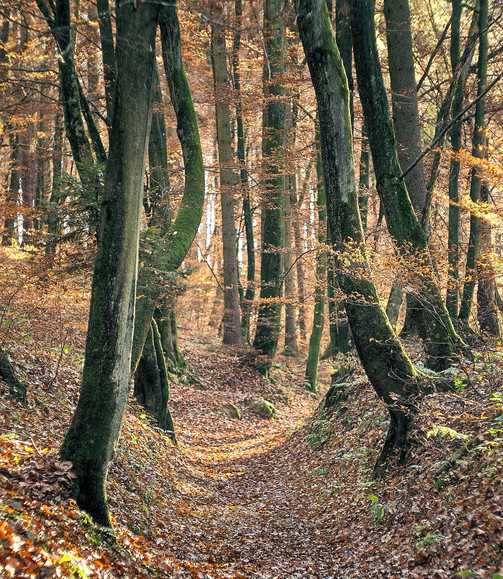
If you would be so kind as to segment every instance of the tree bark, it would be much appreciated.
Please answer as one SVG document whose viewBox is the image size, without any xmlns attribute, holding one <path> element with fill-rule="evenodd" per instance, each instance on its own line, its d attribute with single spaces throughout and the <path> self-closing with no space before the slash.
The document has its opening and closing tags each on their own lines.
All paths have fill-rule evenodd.
<svg viewBox="0 0 503 579">
<path fill-rule="evenodd" d="M 238 179 L 234 169 L 231 165 L 235 163 L 232 145 L 230 104 L 229 106 L 231 81 L 227 71 L 227 55 L 224 29 L 220 21 L 221 17 L 216 7 L 212 5 L 213 22 L 211 28 L 211 50 L 214 85 L 218 156 L 219 160 L 220 190 L 222 226 L 224 306 L 223 327 L 223 344 L 234 345 L 243 343 L 241 324 L 237 256 L 237 238 L 235 224 L 235 203 L 234 194 Z"/>
<path fill-rule="evenodd" d="M 452 319 L 457 319 L 458 313 L 458 303 L 459 289 L 458 285 L 459 275 L 459 227 L 460 219 L 459 196 L 459 178 L 460 164 L 458 156 L 462 143 L 462 121 L 458 120 L 452 127 L 450 131 L 450 140 L 452 151 L 449 174 L 449 207 L 448 230 L 448 270 L 449 276 L 446 297 L 446 306 Z M 450 57 L 453 76 L 460 62 L 460 24 L 462 9 L 462 0 L 453 0 L 452 5 Z M 452 107 L 451 117 L 455 118 L 461 112 L 463 103 L 463 85 L 461 77 L 457 82 Z"/>
<path fill-rule="evenodd" d="M 363 366 L 377 393 L 386 403 L 392 422 L 383 451 L 376 465 L 376 475 L 381 474 L 390 456 L 396 452 L 403 461 L 409 446 L 408 436 L 420 395 L 419 376 L 390 325 L 381 306 L 373 283 L 365 249 L 363 232 L 360 220 L 353 162 L 352 136 L 347 79 L 334 39 L 325 0 L 297 0 L 297 21 L 317 99 L 321 141 L 321 150 L 326 194 L 329 232 L 335 254 L 338 282 L 345 296 L 345 305 L 354 341 Z"/>
<path fill-rule="evenodd" d="M 232 55 L 233 75 L 233 82 L 236 98 L 237 155 L 240 166 L 240 180 L 243 217 L 246 239 L 247 267 L 247 279 L 246 288 L 242 302 L 242 320 L 243 334 L 246 341 L 250 343 L 250 328 L 252 308 L 255 295 L 255 256 L 253 224 L 248 176 L 246 168 L 245 137 L 241 89 L 240 58 L 242 18 L 242 0 L 235 0 L 236 27 L 234 34 Z"/>
<path fill-rule="evenodd" d="M 285 93 L 281 78 L 284 73 L 284 57 L 285 27 L 282 15 L 282 2 L 278 0 L 265 0 L 264 13 L 264 32 L 265 52 L 264 75 L 264 92 L 266 99 L 266 106 L 264 114 L 264 136 L 263 155 L 267 173 L 265 185 L 265 204 L 263 208 L 263 226 L 260 303 L 258 313 L 256 332 L 253 345 L 260 354 L 266 357 L 260 371 L 269 376 L 270 361 L 275 355 L 280 331 L 281 311 L 281 278 L 283 262 L 281 250 L 283 246 L 283 198 L 285 186 L 284 168 L 284 154 L 286 123 L 286 104 L 284 99 Z"/>
<path fill-rule="evenodd" d="M 93 278 L 91 303 L 81 393 L 73 419 L 60 451 L 61 459 L 72 461 L 75 474 L 74 495 L 80 507 L 85 510 L 100 524 L 112 526 L 106 500 L 105 484 L 108 468 L 120 430 L 129 392 L 140 217 L 146 153 L 151 120 L 154 88 L 155 39 L 159 10 L 156 5 L 148 3 L 136 9 L 130 4 L 121 5 L 117 13 L 117 62 L 118 68 L 115 106 L 101 215 L 97 257 Z"/>
<path fill-rule="evenodd" d="M 367 127 L 378 191 L 390 233 L 399 252 L 417 271 L 413 292 L 409 294 L 410 305 L 413 310 L 417 329 L 426 351 L 428 367 L 437 370 L 442 370 L 448 367 L 456 357 L 456 351 L 465 346 L 455 331 L 435 281 L 426 235 L 416 217 L 404 182 L 400 179 L 401 171 L 397 156 L 396 143 L 376 46 L 371 0 L 351 0 L 352 14 L 351 20 L 358 85 Z"/>
<path fill-rule="evenodd" d="M 175 3 L 163 6 L 160 17 L 161 39 L 164 66 L 173 106 L 177 120 L 177 134 L 181 144 L 184 162 L 185 183 L 183 196 L 176 216 L 168 232 L 157 245 L 155 257 L 157 270 L 168 272 L 175 272 L 183 262 L 196 234 L 202 216 L 205 187 L 203 161 L 197 121 L 189 85 L 183 68 L 179 22 Z M 139 361 L 144 343 L 148 335 L 151 320 L 154 314 L 160 296 L 166 293 L 166 288 L 145 278 L 141 283 L 142 297 L 138 299 L 133 346 L 131 371 L 134 372 Z"/>
<path fill-rule="evenodd" d="M 472 141 L 472 156 L 477 159 L 483 159 L 485 148 L 485 126 L 484 122 L 485 112 L 485 98 L 483 94 L 487 85 L 487 69 L 488 47 L 487 27 L 488 13 L 488 0 L 480 0 L 478 27 L 480 31 L 477 76 L 477 96 L 482 96 L 476 103 L 475 120 Z M 463 290 L 458 318 L 461 323 L 467 326 L 471 308 L 477 275 L 477 268 L 476 263 L 479 253 L 480 226 L 481 218 L 472 211 L 470 218 L 470 231 Z M 475 166 L 472 170 L 470 189 L 471 200 L 475 203 L 479 203 L 483 175 L 480 167 Z"/>
<path fill-rule="evenodd" d="M 316 259 L 316 276 L 315 299 L 313 322 L 309 344 L 308 354 L 306 366 L 306 377 L 308 388 L 311 392 L 317 392 L 317 382 L 321 343 L 325 322 L 325 283 L 327 267 L 327 256 L 326 252 L 327 236 L 327 219 L 326 198 L 323 180 L 323 172 L 321 154 L 319 147 L 319 130 L 317 130 L 317 142 L 318 146 L 317 163 L 317 173 L 318 177 L 317 190 L 318 224 L 318 241 L 319 247 Z"/>
<path fill-rule="evenodd" d="M 173 420 L 169 408 L 170 387 L 163 348 L 161 342 L 161 336 L 155 319 L 152 319 L 150 331 L 144 346 L 143 352 L 135 374 L 134 394 L 137 400 L 156 420 L 159 427 L 167 432 L 171 439 L 176 443 L 176 439 Z"/>
</svg>

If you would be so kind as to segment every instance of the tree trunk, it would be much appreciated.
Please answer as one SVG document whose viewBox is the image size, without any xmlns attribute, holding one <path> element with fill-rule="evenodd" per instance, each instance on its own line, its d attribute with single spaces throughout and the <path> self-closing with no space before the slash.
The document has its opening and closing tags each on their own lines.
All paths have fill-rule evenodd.
<svg viewBox="0 0 503 579">
<path fill-rule="evenodd" d="M 446 306 L 452 319 L 457 319 L 458 313 L 458 303 L 459 289 L 458 285 L 459 275 L 459 225 L 460 221 L 459 194 L 459 178 L 460 164 L 458 156 L 462 146 L 462 121 L 458 120 L 452 127 L 450 131 L 450 140 L 452 151 L 449 174 L 449 207 L 448 230 L 448 270 L 449 276 L 446 297 Z M 460 22 L 462 10 L 462 0 L 453 0 L 452 4 L 450 57 L 453 76 L 459 64 L 460 56 Z M 452 107 L 451 117 L 455 118 L 461 112 L 463 103 L 463 85 L 461 77 L 457 82 Z"/>
<path fill-rule="evenodd" d="M 296 356 L 299 354 L 297 338 L 297 329 L 295 305 L 295 273 L 293 269 L 293 263 L 292 224 L 293 214 L 291 206 L 290 189 L 289 187 L 285 190 L 284 197 L 284 261 L 285 315 L 285 337 L 284 354 L 287 356 Z"/>
<path fill-rule="evenodd" d="M 353 150 L 348 87 L 345 72 L 334 40 L 325 0 L 298 0 L 297 5 L 297 21 L 317 99 L 321 141 L 321 149 L 327 204 L 328 223 L 331 241 L 334 247 L 339 284 L 345 296 L 345 305 L 354 341 L 363 366 L 377 393 L 387 405 L 395 429 L 390 429 L 385 446 L 376 466 L 376 475 L 380 475 L 390 456 L 396 453 L 402 461 L 409 447 L 408 437 L 412 420 L 417 411 L 417 403 L 420 396 L 419 377 L 392 329 L 381 306 L 373 283 L 365 249 L 363 232 L 360 220 L 353 162 Z M 373 19 L 367 24 L 373 27 Z"/>
<path fill-rule="evenodd" d="M 7 384 L 9 388 L 9 392 L 11 396 L 21 403 L 26 403 L 27 385 L 20 381 L 17 377 L 10 361 L 7 353 L 4 349 L 0 347 L 0 376 Z"/>
<path fill-rule="evenodd" d="M 134 395 L 139 403 L 155 418 L 159 427 L 167 432 L 171 439 L 176 443 L 174 425 L 169 408 L 170 388 L 164 353 L 161 343 L 161 338 L 156 321 L 153 318 L 150 331 L 144 346 L 143 352 L 135 374 Z"/>
<path fill-rule="evenodd" d="M 91 303 L 81 393 L 73 419 L 60 451 L 61 459 L 72 461 L 75 474 L 74 494 L 80 507 L 88 512 L 96 522 L 107 526 L 111 525 L 106 499 L 105 485 L 108 468 L 120 430 L 129 392 L 140 217 L 146 152 L 151 120 L 154 89 L 155 38 L 159 9 L 156 5 L 145 4 L 137 9 L 125 3 L 117 12 L 117 61 L 118 69 L 115 106 L 101 215 L 98 250 L 93 279 Z"/>
<path fill-rule="evenodd" d="M 401 168 L 408 168 L 422 153 L 421 133 L 414 66 L 412 39 L 410 20 L 409 2 L 402 0 L 385 0 L 384 11 L 386 22 L 386 32 L 393 118 L 393 126 L 395 133 L 399 160 Z M 416 216 L 421 220 L 426 200 L 426 183 L 423 163 L 421 159 L 404 179 Z M 394 321 L 390 320 L 395 327 L 402 299 L 402 294 L 398 295 L 396 286 L 391 294 L 387 309 L 393 315 Z M 414 330 L 413 315 L 409 302 L 406 315 L 409 319 L 406 324 L 410 332 Z"/>
<path fill-rule="evenodd" d="M 116 71 L 115 50 L 114 46 L 112 24 L 108 0 L 97 0 L 97 4 L 99 24 L 104 79 L 107 117 L 107 126 L 111 127 L 113 117 L 114 97 L 115 93 Z"/>
<path fill-rule="evenodd" d="M 480 31 L 478 64 L 477 73 L 477 96 L 481 97 L 476 104 L 474 128 L 472 142 L 472 156 L 478 159 L 484 159 L 485 143 L 485 127 L 484 123 L 485 111 L 485 98 L 483 94 L 487 85 L 487 69 L 488 47 L 487 29 L 488 9 L 488 0 L 480 0 L 478 27 Z M 472 211 L 470 218 L 470 231 L 465 273 L 465 278 L 458 318 L 461 323 L 467 327 L 472 303 L 474 290 L 477 279 L 477 261 L 479 253 L 480 225 L 481 218 Z M 470 189 L 471 200 L 475 203 L 479 203 L 483 176 L 481 168 L 476 166 L 472 169 Z"/>
<path fill-rule="evenodd" d="M 168 371 L 174 374 L 180 374 L 187 366 L 179 347 L 178 342 L 176 307 L 176 302 L 174 296 L 165 296 L 161 300 L 155 313 L 155 319 L 160 333 L 162 346 Z"/>
<path fill-rule="evenodd" d="M 365 123 L 362 126 L 362 138 L 361 151 L 359 165 L 359 207 L 364 233 L 367 229 L 368 215 L 368 206 L 370 183 L 370 151 Z"/>
<path fill-rule="evenodd" d="M 163 5 L 160 18 L 162 50 L 164 66 L 173 106 L 177 120 L 177 134 L 181 144 L 184 162 L 185 183 L 183 196 L 175 219 L 168 232 L 159 243 L 156 258 L 158 271 L 175 272 L 183 262 L 196 234 L 202 215 L 205 189 L 204 168 L 197 121 L 190 90 L 183 66 L 181 50 L 180 31 L 176 4 Z M 140 280 L 142 297 L 138 299 L 133 346 L 131 371 L 134 372 L 139 361 L 141 354 L 159 298 L 166 290 L 150 279 Z"/>
<path fill-rule="evenodd" d="M 232 55 L 233 75 L 233 82 L 236 98 L 237 151 L 238 159 L 240 166 L 240 179 L 243 217 L 246 239 L 247 265 L 247 279 L 246 288 L 242 302 L 242 320 L 243 334 L 246 341 L 250 343 L 250 328 L 252 308 L 255 295 L 255 251 L 254 244 L 253 223 L 247 172 L 246 167 L 245 140 L 243 112 L 241 90 L 240 59 L 242 16 L 242 0 L 236 0 L 235 4 L 236 26 L 234 34 Z"/>
<path fill-rule="evenodd" d="M 284 62 L 285 27 L 281 12 L 283 4 L 280 0 L 265 0 L 264 19 L 265 60 L 264 67 L 264 92 L 266 99 L 263 154 L 265 167 L 267 174 L 265 185 L 265 205 L 263 209 L 263 225 L 260 302 L 255 336 L 253 346 L 258 352 L 266 357 L 260 371 L 269 376 L 270 361 L 275 355 L 280 331 L 281 313 L 281 280 L 283 260 L 281 250 L 283 246 L 283 226 L 284 164 L 284 154 L 286 123 L 286 104 L 284 100 L 285 90 L 283 86 Z"/>
<path fill-rule="evenodd" d="M 237 238 L 235 224 L 235 207 L 234 190 L 237 184 L 237 175 L 231 165 L 235 162 L 232 144 L 230 106 L 229 107 L 231 80 L 227 72 L 227 55 L 224 29 L 220 22 L 221 16 L 212 4 L 213 22 L 211 28 L 211 51 L 213 71 L 218 155 L 219 162 L 221 211 L 222 224 L 223 270 L 224 304 L 223 329 L 223 344 L 234 345 L 243 343 L 241 326 L 237 255 Z"/>
<path fill-rule="evenodd" d="M 397 156 L 396 143 L 376 46 L 371 0 L 360 1 L 352 0 L 352 16 L 351 20 L 358 85 L 368 132 L 378 190 L 389 230 L 398 251 L 418 271 L 414 286 L 414 294 L 410 294 L 409 302 L 414 312 L 414 319 L 427 355 L 427 363 L 432 369 L 442 370 L 448 367 L 456 357 L 455 352 L 465 346 L 455 331 L 435 280 L 426 236 L 417 219 L 404 183 L 400 178 L 401 171 Z"/>
<path fill-rule="evenodd" d="M 62 163 L 62 154 L 64 122 L 62 114 L 58 113 L 55 118 L 54 133 L 54 142 L 52 162 L 52 181 L 47 220 L 47 225 L 48 239 L 46 247 L 46 255 L 54 255 L 56 252 L 57 240 L 59 232 L 59 206 L 61 199 L 61 187 Z"/>
<path fill-rule="evenodd" d="M 2 240 L 2 245 L 9 245 L 13 240 L 18 241 L 17 226 L 17 205 L 19 201 L 20 191 L 20 176 L 19 165 L 20 159 L 18 137 L 13 135 L 10 139 L 11 152 L 9 185 L 7 194 L 8 212 L 8 217 L 5 218 L 4 225 L 4 230 Z"/>
<path fill-rule="evenodd" d="M 321 342 L 325 323 L 324 317 L 325 313 L 325 283 L 327 267 L 327 257 L 326 253 L 327 235 L 327 219 L 326 198 L 323 180 L 323 173 L 321 155 L 319 148 L 319 130 L 317 130 L 317 142 L 318 146 L 317 163 L 317 172 L 318 176 L 317 191 L 318 223 L 318 241 L 319 247 L 316 260 L 316 276 L 315 299 L 313 323 L 309 344 L 308 354 L 306 366 L 306 377 L 310 392 L 316 392 L 317 388 L 317 381 Z"/>
<path fill-rule="evenodd" d="M 492 238 L 492 229 L 490 221 L 482 220 L 480 225 L 479 244 L 479 256 L 477 266 L 477 277 L 478 281 L 477 300 L 477 318 L 480 331 L 496 337 L 500 335 L 499 329 L 496 298 L 495 273 L 491 258 L 491 253 L 493 249 Z M 481 202 L 488 203 L 489 199 L 489 191 L 487 183 L 483 182 L 481 188 Z"/>
</svg>

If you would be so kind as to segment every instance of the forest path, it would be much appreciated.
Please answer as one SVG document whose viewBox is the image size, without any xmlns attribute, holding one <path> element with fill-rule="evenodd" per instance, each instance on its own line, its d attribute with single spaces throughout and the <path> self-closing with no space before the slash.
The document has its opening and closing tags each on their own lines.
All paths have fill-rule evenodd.
<svg viewBox="0 0 503 579">
<path fill-rule="evenodd" d="M 193 533 L 202 539 L 192 544 L 182 556 L 221 567 L 222 577 L 338 577 L 330 562 L 327 538 L 323 536 L 318 517 L 320 506 L 318 485 L 312 484 L 317 475 L 303 423 L 316 409 L 319 400 L 305 392 L 302 386 L 302 365 L 301 361 L 283 360 L 290 368 L 286 371 L 279 371 L 281 384 L 274 388 L 243 363 L 239 355 L 233 358 L 215 350 L 201 360 L 201 352 L 195 358 L 188 354 L 189 364 L 203 380 L 207 390 L 191 389 L 190 393 L 174 385 L 172 406 L 181 447 L 191 465 L 192 480 L 206 491 L 189 499 L 196 518 L 188 523 L 198 528 Z M 246 400 L 260 396 L 272 401 L 278 408 L 277 421 L 259 419 L 247 409 Z M 244 412 L 242 421 L 225 418 L 218 408 L 227 402 L 234 402 Z"/>
</svg>

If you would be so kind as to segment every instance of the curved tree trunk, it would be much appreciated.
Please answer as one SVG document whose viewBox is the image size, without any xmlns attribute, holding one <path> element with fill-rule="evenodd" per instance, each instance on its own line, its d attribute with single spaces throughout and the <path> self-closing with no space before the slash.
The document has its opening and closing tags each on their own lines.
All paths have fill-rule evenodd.
<svg viewBox="0 0 503 579">
<path fill-rule="evenodd" d="M 184 192 L 176 217 L 168 232 L 159 243 L 159 250 L 156 254 L 156 266 L 160 271 L 173 272 L 179 268 L 186 256 L 196 234 L 202 216 L 205 188 L 203 160 L 196 116 L 189 86 L 183 67 L 179 24 L 176 5 L 171 3 L 161 8 L 160 23 L 163 60 L 171 98 L 177 121 L 177 133 L 181 144 L 184 162 L 185 180 Z M 165 292 L 165 288 L 160 288 L 150 280 L 140 278 L 138 283 L 142 286 L 142 296 L 136 304 L 137 311 L 133 344 L 131 372 L 134 372 L 139 361 L 141 354 L 159 298 Z"/>
<path fill-rule="evenodd" d="M 120 430 L 129 392 L 140 218 L 146 153 L 151 121 L 155 77 L 154 72 L 155 55 L 154 51 L 159 9 L 155 4 L 145 4 L 135 10 L 131 4 L 123 4 L 117 12 L 117 60 L 118 70 L 114 116 L 105 182 L 97 256 L 93 278 L 91 304 L 81 392 L 75 414 L 60 451 L 61 458 L 72 462 L 76 478 L 74 482 L 74 494 L 80 507 L 88 512 L 96 522 L 107 526 L 111 525 L 106 499 L 105 483 L 109 464 Z"/>
<path fill-rule="evenodd" d="M 456 351 L 465 346 L 455 331 L 436 283 L 428 247 L 427 237 L 415 214 L 404 182 L 400 179 L 401 171 L 397 154 L 395 138 L 376 46 L 371 0 L 351 0 L 352 14 L 351 20 L 358 85 L 368 132 L 378 190 L 389 230 L 401 255 L 411 263 L 418 272 L 414 285 L 414 292 L 409 298 L 418 332 L 423 342 L 427 356 L 427 363 L 432 369 L 442 370 L 448 367 L 456 357 Z"/>
<path fill-rule="evenodd" d="M 318 103 L 324 179 L 327 199 L 327 214 L 331 241 L 334 247 L 339 284 L 346 297 L 345 304 L 354 341 L 363 366 L 377 393 L 385 402 L 391 417 L 391 425 L 386 443 L 376 466 L 376 475 L 381 474 L 390 456 L 396 453 L 402 461 L 408 450 L 408 435 L 421 393 L 418 375 L 389 323 L 381 306 L 373 283 L 365 249 L 363 232 L 359 214 L 354 168 L 348 85 L 343 66 L 334 39 L 325 0 L 297 0 L 297 20 Z"/>
</svg>

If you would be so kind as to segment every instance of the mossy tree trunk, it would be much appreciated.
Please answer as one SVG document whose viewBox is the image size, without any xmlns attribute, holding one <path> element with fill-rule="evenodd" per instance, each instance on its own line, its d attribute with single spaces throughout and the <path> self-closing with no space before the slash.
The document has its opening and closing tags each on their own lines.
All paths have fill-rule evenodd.
<svg viewBox="0 0 503 579">
<path fill-rule="evenodd" d="M 266 174 L 265 185 L 265 197 L 262 217 L 263 221 L 262 226 L 261 288 L 256 331 L 253 346 L 262 355 L 266 357 L 261 367 L 262 373 L 269 375 L 270 361 L 275 355 L 280 332 L 281 312 L 281 279 L 283 268 L 282 256 L 284 219 L 283 200 L 285 185 L 284 149 L 285 145 L 286 113 L 285 90 L 283 86 L 284 62 L 285 27 L 282 13 L 283 3 L 279 0 L 265 0 L 264 11 L 264 34 L 265 52 L 264 75 L 264 93 L 266 100 L 264 115 L 263 156 Z"/>
<path fill-rule="evenodd" d="M 459 226 L 460 222 L 459 191 L 459 182 L 460 162 L 458 157 L 462 144 L 462 121 L 458 120 L 452 127 L 450 131 L 450 140 L 452 151 L 449 174 L 449 206 L 448 229 L 448 254 L 449 278 L 446 296 L 446 306 L 452 319 L 457 319 L 459 290 L 458 286 L 459 274 Z M 460 25 L 462 10 L 462 0 L 452 0 L 450 57 L 453 76 L 460 62 Z M 463 83 L 462 78 L 458 79 L 452 106 L 451 116 L 455 118 L 461 112 L 463 103 Z"/>
<path fill-rule="evenodd" d="M 175 3 L 162 6 L 160 20 L 163 61 L 172 103 L 177 120 L 177 134 L 180 141 L 184 161 L 185 183 L 183 196 L 175 218 L 168 232 L 157 244 L 154 258 L 157 270 L 167 272 L 175 272 L 183 262 L 197 232 L 203 210 L 205 186 L 203 161 L 197 121 L 189 85 L 184 71 L 182 59 L 179 21 Z M 167 288 L 158 284 L 145 271 L 139 281 L 142 297 L 138 299 L 134 334 L 131 371 L 134 372 L 139 361 L 144 343 L 150 330 L 150 323 L 161 295 L 165 294 Z"/>
<path fill-rule="evenodd" d="M 83 95 L 77 74 L 73 55 L 74 37 L 74 31 L 71 21 L 71 13 L 69 0 L 57 0 L 53 3 L 46 0 L 36 0 L 37 6 L 46 20 L 57 45 L 60 56 L 58 63 L 61 97 L 64 113 L 65 131 L 82 184 L 89 192 L 96 191 L 96 195 L 101 194 L 94 169 L 95 160 L 91 143 L 85 127 L 83 112 Z"/>
<path fill-rule="evenodd" d="M 484 94 L 487 84 L 488 37 L 487 33 L 488 11 L 488 0 L 480 0 L 478 26 L 480 32 L 478 64 L 477 69 L 477 96 L 481 97 L 476 103 L 474 127 L 472 141 L 472 156 L 477 159 L 483 159 L 485 154 L 485 99 Z M 467 327 L 470 314 L 474 291 L 477 280 L 477 261 L 479 253 L 480 225 L 482 219 L 473 211 L 470 217 L 470 229 L 468 249 L 465 270 L 465 277 L 458 319 L 463 324 Z M 475 203 L 479 203 L 483 176 L 481 167 L 474 166 L 471 173 L 470 194 L 471 200 Z"/>
<path fill-rule="evenodd" d="M 173 374 L 180 374 L 187 366 L 186 362 L 180 350 L 178 342 L 176 307 L 175 297 L 170 295 L 162 297 L 154 315 L 161 338 L 161 342 L 164 353 L 166 365 L 169 372 Z"/>
<path fill-rule="evenodd" d="M 26 384 L 25 384 L 18 379 L 10 361 L 8 354 L 4 349 L 0 347 L 0 376 L 7 384 L 9 388 L 9 392 L 17 401 L 22 403 L 26 402 L 27 388 Z"/>
<path fill-rule="evenodd" d="M 297 320 L 295 302 L 295 273 L 293 269 L 293 256 L 292 225 L 293 213 L 291 203 L 290 188 L 286 187 L 284 195 L 284 265 L 284 275 L 285 317 L 285 333 L 284 354 L 287 356 L 298 356 L 299 352 L 297 337 Z"/>
<path fill-rule="evenodd" d="M 325 286 L 327 263 L 326 245 L 327 243 L 327 221 L 326 198 L 324 186 L 321 153 L 319 149 L 319 130 L 317 130 L 317 142 L 318 146 L 317 163 L 317 196 L 318 218 L 318 240 L 319 248 L 316 260 L 316 272 L 315 301 L 313 319 L 313 324 L 310 337 L 307 361 L 306 366 L 306 377 L 309 390 L 313 392 L 317 391 L 317 382 L 321 343 L 325 322 L 325 303 L 326 295 Z"/>
<path fill-rule="evenodd" d="M 79 506 L 90 514 L 97 523 L 112 526 L 106 500 L 105 484 L 108 468 L 120 430 L 129 392 L 140 218 L 143 189 L 145 161 L 152 113 L 154 87 L 155 37 L 160 7 L 147 2 L 136 9 L 130 4 L 122 4 L 117 12 L 117 78 L 114 115 L 106 174 L 96 261 L 93 278 L 91 303 L 81 392 L 75 414 L 60 451 L 61 458 L 72 462 L 76 478 L 74 482 L 74 494 Z"/>
<path fill-rule="evenodd" d="M 213 74 L 219 168 L 222 229 L 224 309 L 223 322 L 223 344 L 236 345 L 243 343 L 241 324 L 237 255 L 237 237 L 235 225 L 235 191 L 238 180 L 235 170 L 232 166 L 235 162 L 232 144 L 230 105 L 231 80 L 227 70 L 227 54 L 225 38 L 225 32 L 222 22 L 223 15 L 217 10 L 216 5 L 212 3 L 211 8 L 213 19 L 211 27 L 211 50 Z"/>
<path fill-rule="evenodd" d="M 327 212 L 330 237 L 336 257 L 337 275 L 340 287 L 345 296 L 345 304 L 354 341 L 363 366 L 377 393 L 387 405 L 391 418 L 391 424 L 382 453 L 376 465 L 376 475 L 381 474 L 390 456 L 396 453 L 402 461 L 408 452 L 408 436 L 421 393 L 418 374 L 393 331 L 379 302 L 366 254 L 359 212 L 353 162 L 353 150 L 348 87 L 344 68 L 335 43 L 325 0 L 299 0 L 296 4 L 298 25 L 317 98 L 321 140 L 321 149 L 327 204 Z M 373 18 L 369 24 L 373 26 Z"/>
<path fill-rule="evenodd" d="M 134 377 L 135 383 L 134 393 L 137 399 L 156 420 L 159 427 L 168 431 L 169 436 L 176 442 L 173 423 L 168 406 L 169 400 L 169 378 L 165 351 L 170 349 L 173 341 L 172 335 L 171 320 L 166 320 L 170 326 L 168 334 L 164 329 L 166 324 L 164 317 L 160 311 L 166 300 L 161 298 L 152 320 L 149 333 Z M 163 110 L 157 110 L 153 115 L 148 147 L 149 167 L 149 187 L 143 203 L 149 226 L 159 231 L 161 236 L 169 230 L 171 214 L 168 201 L 169 185 L 165 122 Z M 156 69 L 155 71 L 156 85 L 154 101 L 159 107 L 162 103 L 162 93 Z M 167 339 L 167 344 L 163 344 L 163 337 Z M 176 339 L 176 324 L 174 330 Z M 164 330 L 161 334 L 160 327 Z"/>
<path fill-rule="evenodd" d="M 378 191 L 389 231 L 399 252 L 417 272 L 409 298 L 410 307 L 414 313 L 414 320 L 426 352 L 428 366 L 435 370 L 442 370 L 448 367 L 456 357 L 456 352 L 465 346 L 455 331 L 435 280 L 428 247 L 427 237 L 416 216 L 404 182 L 400 179 L 401 171 L 398 159 L 395 136 L 376 46 L 372 4 L 371 0 L 351 0 L 351 21 L 355 59 L 359 90 L 367 127 Z"/>
<path fill-rule="evenodd" d="M 163 347 L 161 341 L 161 336 L 155 318 L 151 323 L 151 328 L 143 349 L 142 355 L 135 374 L 134 394 L 137 400 L 156 420 L 159 427 L 167 432 L 171 439 L 176 443 L 176 439 L 173 420 L 169 408 L 170 388 Z"/>
</svg>

